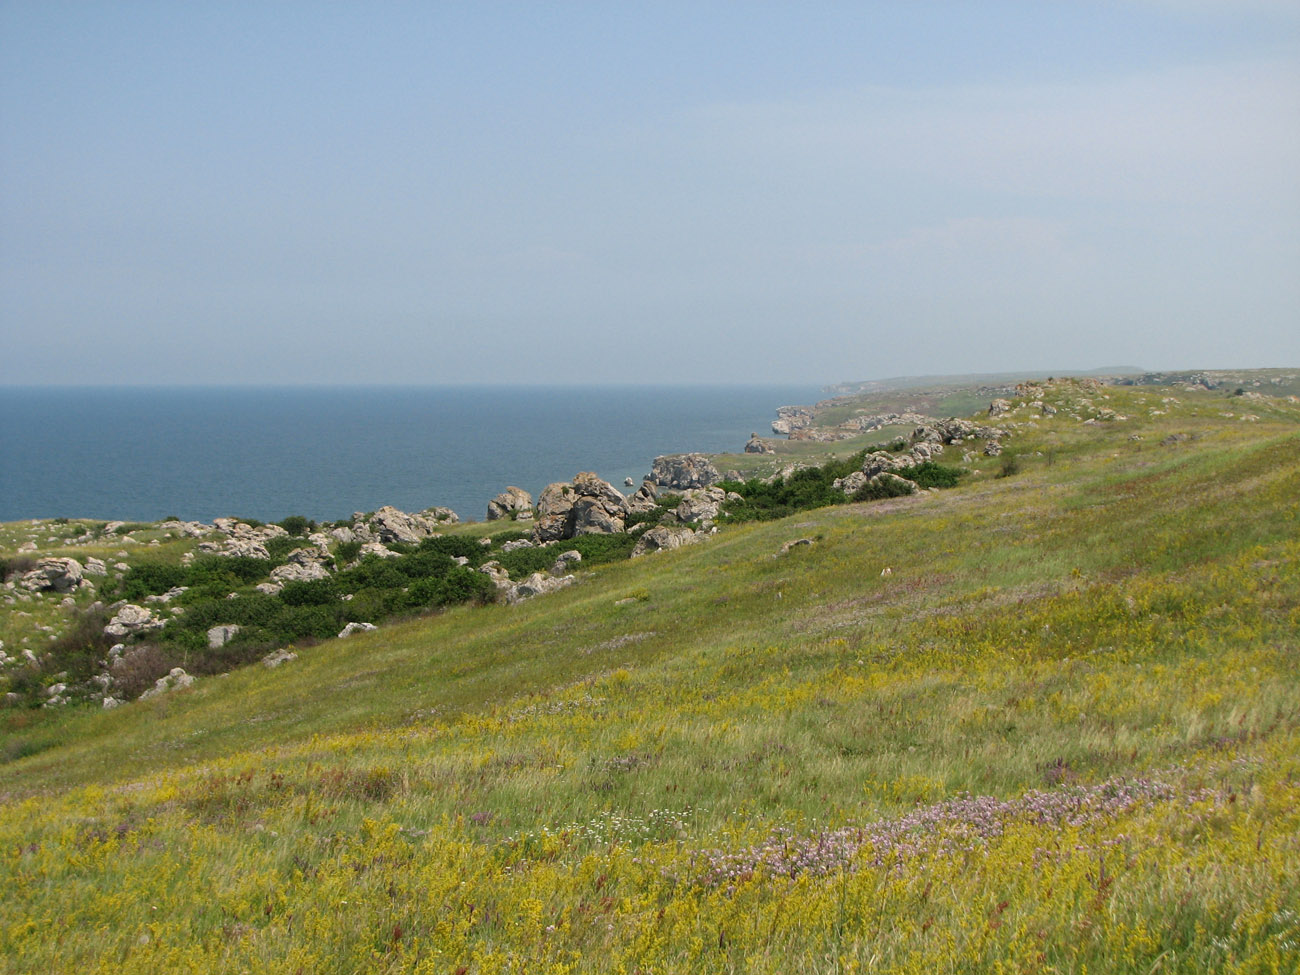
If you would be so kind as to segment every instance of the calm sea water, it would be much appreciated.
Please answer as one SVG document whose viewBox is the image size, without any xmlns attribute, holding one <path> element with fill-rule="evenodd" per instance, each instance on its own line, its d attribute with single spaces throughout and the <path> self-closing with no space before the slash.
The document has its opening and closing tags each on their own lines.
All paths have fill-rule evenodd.
<svg viewBox="0 0 1300 975">
<path fill-rule="evenodd" d="M 59 516 L 151 521 L 170 515 L 202 520 L 231 515 L 277 520 L 292 514 L 332 520 L 389 503 L 407 511 L 445 504 L 465 519 L 483 520 L 488 500 L 510 484 L 538 493 L 545 485 L 591 469 L 621 488 L 625 476 L 640 482 L 656 455 L 693 450 L 738 452 L 752 431 L 766 432 L 779 404 L 815 402 L 819 389 L 803 386 L 677 387 L 474 387 L 422 388 L 0 388 L 0 521 Z"/>
</svg>

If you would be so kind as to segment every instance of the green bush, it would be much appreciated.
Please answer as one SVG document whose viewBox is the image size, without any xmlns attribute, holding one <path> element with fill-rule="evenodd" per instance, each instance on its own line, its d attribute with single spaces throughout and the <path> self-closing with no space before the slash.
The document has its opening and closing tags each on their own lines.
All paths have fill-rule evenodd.
<svg viewBox="0 0 1300 975">
<path fill-rule="evenodd" d="M 305 536 L 316 527 L 315 522 L 298 515 L 293 515 L 283 519 L 277 523 L 279 527 L 283 528 L 289 535 L 301 537 Z"/>
<path fill-rule="evenodd" d="M 278 595 L 282 602 L 292 607 L 330 605 L 338 602 L 340 595 L 338 584 L 334 578 L 306 581 L 294 581 L 286 583 Z"/>
<path fill-rule="evenodd" d="M 583 557 L 582 565 L 598 564 L 629 558 L 639 536 L 622 533 L 617 534 L 593 534 L 581 535 L 560 543 L 560 549 L 565 550 L 573 549 L 581 553 Z"/>
<path fill-rule="evenodd" d="M 502 553 L 494 553 L 494 557 L 509 573 L 512 579 L 519 580 L 534 572 L 548 570 L 555 562 L 560 549 L 553 545 L 538 547 L 525 547 Z"/>
<path fill-rule="evenodd" d="M 350 541 L 340 542 L 336 549 L 335 554 L 337 560 L 341 563 L 345 563 L 350 562 L 357 558 L 363 546 L 361 541 L 354 540 Z"/>
<path fill-rule="evenodd" d="M 178 564 L 147 560 L 141 560 L 132 565 L 120 580 L 117 591 L 126 600 L 138 602 L 150 595 L 165 593 L 174 587 L 187 586 L 191 581 L 191 569 Z"/>
</svg>

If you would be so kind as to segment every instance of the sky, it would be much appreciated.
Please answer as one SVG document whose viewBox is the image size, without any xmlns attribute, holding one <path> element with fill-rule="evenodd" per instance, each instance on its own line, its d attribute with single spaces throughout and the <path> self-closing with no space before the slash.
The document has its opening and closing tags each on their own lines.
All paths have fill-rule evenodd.
<svg viewBox="0 0 1300 975">
<path fill-rule="evenodd" d="M 0 2 L 0 384 L 825 383 L 894 376 L 1134 366 L 1152 369 L 1300 366 L 1300 4 L 1290 0 L 1132 0 L 990 2 L 718 3 L 711 0 L 601 3 Z"/>
</svg>

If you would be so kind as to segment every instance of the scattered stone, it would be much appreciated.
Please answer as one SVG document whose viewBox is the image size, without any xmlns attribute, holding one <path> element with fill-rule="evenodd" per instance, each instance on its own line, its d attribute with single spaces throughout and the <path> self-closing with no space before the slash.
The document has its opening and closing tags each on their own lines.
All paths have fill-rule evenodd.
<svg viewBox="0 0 1300 975">
<path fill-rule="evenodd" d="M 282 583 L 276 582 L 264 582 L 258 584 L 254 587 L 255 591 L 267 595 L 277 595 L 284 588 Z"/>
<path fill-rule="evenodd" d="M 813 539 L 805 537 L 785 542 L 782 544 L 779 554 L 782 555 L 786 554 L 795 547 L 811 546 L 813 543 Z"/>
<path fill-rule="evenodd" d="M 274 669 L 282 664 L 296 660 L 298 655 L 294 652 L 284 649 L 278 649 L 262 658 L 263 663 L 267 668 Z"/>
<path fill-rule="evenodd" d="M 536 543 L 529 539 L 515 539 L 502 544 L 501 551 L 505 553 L 524 548 L 531 548 L 536 547 Z"/>
<path fill-rule="evenodd" d="M 171 670 L 168 675 L 160 678 L 155 682 L 155 686 L 140 695 L 141 701 L 170 691 L 187 688 L 195 682 L 196 678 L 186 673 L 184 669 L 177 667 Z"/>
<path fill-rule="evenodd" d="M 369 632 L 379 629 L 376 625 L 365 622 L 349 622 L 338 635 L 339 638 L 345 638 L 359 632 Z"/>
<path fill-rule="evenodd" d="M 106 576 L 108 571 L 105 564 L 102 560 L 91 557 L 86 560 L 83 571 L 85 575 L 94 576 Z"/>
</svg>

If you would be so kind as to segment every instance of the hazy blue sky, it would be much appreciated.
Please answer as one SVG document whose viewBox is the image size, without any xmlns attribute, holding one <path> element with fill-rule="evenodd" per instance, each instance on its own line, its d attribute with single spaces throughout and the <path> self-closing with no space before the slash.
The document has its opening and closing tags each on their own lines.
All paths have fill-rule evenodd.
<svg viewBox="0 0 1300 975">
<path fill-rule="evenodd" d="M 315 382 L 833 381 L 906 374 L 1023 369 L 1300 365 L 1300 3 L 1199 0 L 1131 2 L 580 3 L 3 3 L 0 16 L 0 383 Z"/>
</svg>

